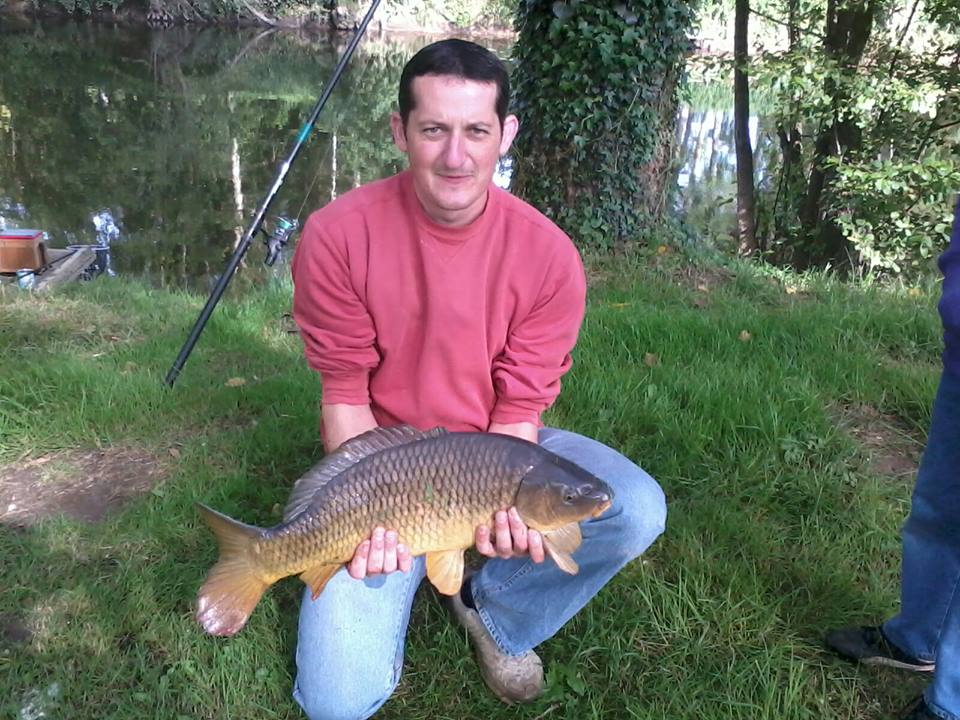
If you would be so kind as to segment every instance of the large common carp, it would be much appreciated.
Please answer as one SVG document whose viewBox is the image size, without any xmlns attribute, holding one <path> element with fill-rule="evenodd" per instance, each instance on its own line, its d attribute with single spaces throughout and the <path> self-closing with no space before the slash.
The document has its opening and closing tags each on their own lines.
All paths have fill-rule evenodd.
<svg viewBox="0 0 960 720">
<path fill-rule="evenodd" d="M 427 576 L 440 592 L 451 596 L 460 589 L 464 568 L 464 550 L 473 544 L 476 526 L 491 523 L 494 512 L 514 506 L 527 526 L 542 533 L 546 553 L 564 571 L 575 575 L 579 568 L 570 555 L 582 542 L 578 522 L 602 514 L 612 503 L 612 491 L 605 483 L 576 465 L 528 441 L 505 435 L 475 432 L 448 432 L 440 428 L 423 433 L 409 426 L 374 429 L 347 442 L 326 457 L 296 482 L 280 525 L 270 528 L 249 527 L 201 504 L 201 514 L 218 539 L 220 556 L 199 592 L 197 618 L 208 633 L 231 636 L 241 629 L 267 587 L 284 577 L 298 573 L 317 597 L 330 577 L 351 557 L 359 544 L 378 526 L 395 530 L 414 556 L 426 554 Z"/>
</svg>

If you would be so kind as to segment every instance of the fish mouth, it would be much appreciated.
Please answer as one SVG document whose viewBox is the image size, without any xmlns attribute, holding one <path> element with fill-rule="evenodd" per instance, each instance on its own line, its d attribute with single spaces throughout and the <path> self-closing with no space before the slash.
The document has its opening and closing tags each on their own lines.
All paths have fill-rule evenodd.
<svg viewBox="0 0 960 720">
<path fill-rule="evenodd" d="M 592 513 L 592 517 L 596 518 L 603 514 L 607 510 L 611 507 L 612 503 L 611 499 L 606 499 L 598 504 L 595 508 Z"/>
</svg>

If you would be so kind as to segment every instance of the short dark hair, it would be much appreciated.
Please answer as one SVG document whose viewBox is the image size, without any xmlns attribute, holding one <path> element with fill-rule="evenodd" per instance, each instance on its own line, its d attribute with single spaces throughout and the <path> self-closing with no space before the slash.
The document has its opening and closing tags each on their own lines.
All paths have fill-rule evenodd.
<svg viewBox="0 0 960 720">
<path fill-rule="evenodd" d="M 467 80 L 495 83 L 497 87 L 496 110 L 502 128 L 507 113 L 510 91 L 507 69 L 501 60 L 490 51 L 472 42 L 459 39 L 447 39 L 428 45 L 417 52 L 406 64 L 401 75 L 399 87 L 399 111 L 405 128 L 410 113 L 415 107 L 412 85 L 415 78 L 427 75 L 452 76 Z"/>
</svg>

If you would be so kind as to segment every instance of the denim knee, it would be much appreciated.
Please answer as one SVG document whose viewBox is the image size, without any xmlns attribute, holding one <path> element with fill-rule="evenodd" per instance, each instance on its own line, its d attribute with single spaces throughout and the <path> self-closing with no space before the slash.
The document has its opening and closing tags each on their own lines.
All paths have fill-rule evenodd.
<svg viewBox="0 0 960 720">
<path fill-rule="evenodd" d="M 618 478 L 614 488 L 615 496 L 613 506 L 600 518 L 590 522 L 596 524 L 610 546 L 618 552 L 626 562 L 639 556 L 664 532 L 667 512 L 665 496 L 659 485 L 642 469 L 636 467 L 629 477 Z"/>
<path fill-rule="evenodd" d="M 298 677 L 294 695 L 309 720 L 364 720 L 372 716 L 390 698 L 399 680 L 398 676 L 387 688 L 371 682 L 369 677 L 349 685 L 336 684 L 314 676 L 305 687 L 302 677 Z"/>
</svg>

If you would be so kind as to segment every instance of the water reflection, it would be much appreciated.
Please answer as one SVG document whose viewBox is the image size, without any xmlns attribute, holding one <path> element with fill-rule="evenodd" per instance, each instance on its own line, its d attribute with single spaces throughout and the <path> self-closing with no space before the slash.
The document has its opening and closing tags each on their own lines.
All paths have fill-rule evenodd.
<svg viewBox="0 0 960 720">
<path fill-rule="evenodd" d="M 0 230 L 4 230 L 8 228 L 18 228 L 23 226 L 23 222 L 27 219 L 27 211 L 25 206 L 21 203 L 17 203 L 7 197 L 0 197 Z"/>
<path fill-rule="evenodd" d="M 98 272 L 142 275 L 155 285 L 209 290 L 241 237 L 348 39 L 256 31 L 119 29 L 93 25 L 35 24 L 16 29 L 0 26 L 0 54 L 8 71 L 0 72 L 0 227 L 37 227 L 47 232 L 50 246 L 93 245 L 98 249 Z M 395 105 L 396 80 L 410 55 L 433 38 L 397 38 L 369 35 L 362 43 L 271 208 L 269 218 L 282 214 L 303 223 L 309 212 L 355 186 L 397 172 L 405 162 L 391 142 L 388 119 Z M 719 223 L 733 184 L 732 102 L 693 98 L 677 118 L 677 210 Z M 262 266 L 265 250 L 259 239 L 231 284 L 232 291 L 288 275 L 289 249 L 282 251 L 274 267 Z M 494 182 L 507 188 L 512 167 L 508 157 L 500 166 Z M 750 127 L 754 138 L 764 133 L 756 118 Z"/>
<path fill-rule="evenodd" d="M 0 73 L 0 221 L 11 227 L 37 227 L 47 232 L 50 246 L 94 245 L 103 249 L 103 272 L 145 275 L 154 285 L 205 288 L 236 246 L 342 49 L 343 37 L 333 42 L 296 35 L 214 31 L 130 31 L 89 25 L 37 25 L 18 31 L 0 30 L 0 55 L 11 72 Z M 396 79 L 412 45 L 385 41 L 364 43 L 329 102 L 319 126 L 291 170 L 270 212 L 303 219 L 310 211 L 356 185 L 398 171 L 402 160 L 390 141 L 388 118 L 394 102 Z M 265 252 L 257 246 L 233 285 L 262 281 L 284 268 L 258 269 Z"/>
<path fill-rule="evenodd" d="M 676 193 L 674 208 L 687 222 L 699 241 L 706 242 L 712 237 L 730 235 L 735 227 L 736 162 L 732 94 L 694 87 L 691 101 L 681 107 L 677 122 Z M 751 115 L 748 125 L 754 159 L 755 183 L 766 186 L 772 154 L 776 152 L 776 135 L 763 115 Z M 704 94 L 713 96 L 704 100 Z"/>
</svg>

